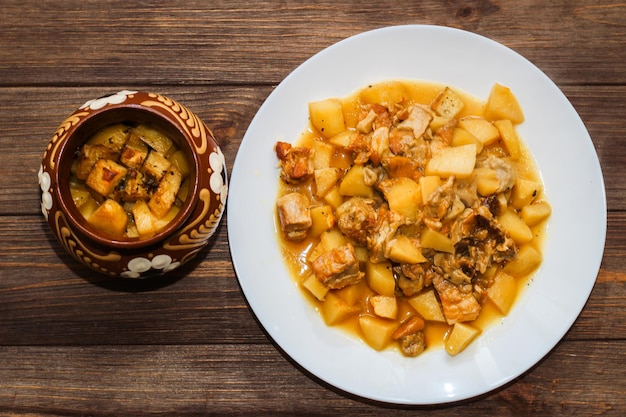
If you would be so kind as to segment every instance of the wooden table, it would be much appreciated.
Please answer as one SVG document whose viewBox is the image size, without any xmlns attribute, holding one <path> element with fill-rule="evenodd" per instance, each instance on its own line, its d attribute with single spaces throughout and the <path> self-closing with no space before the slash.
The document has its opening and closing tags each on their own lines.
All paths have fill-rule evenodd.
<svg viewBox="0 0 626 417">
<path fill-rule="evenodd" d="M 305 1 L 257 2 L 231 0 L 163 2 L 3 0 L 0 9 L 0 270 L 0 415 L 261 415 L 433 415 L 437 416 L 536 415 L 626 415 L 626 151 L 626 5 L 612 0 L 498 1 Z M 590 132 L 604 172 L 608 204 L 608 235 L 601 269 L 587 305 L 563 340 L 538 364 L 512 383 L 477 399 L 442 407 L 397 407 L 355 398 L 328 386 L 296 365 L 271 341 L 248 308 L 232 267 L 227 238 L 227 214 L 208 248 L 173 278 L 144 282 L 113 280 L 93 274 L 66 254 L 52 236 L 41 215 L 37 175 L 43 151 L 59 123 L 85 100 L 126 88 L 155 91 L 171 96 L 189 106 L 214 130 L 231 168 L 246 128 L 263 101 L 283 78 L 313 54 L 348 36 L 383 26 L 415 23 L 445 25 L 469 30 L 492 38 L 524 55 L 554 80 L 572 102 Z"/>
</svg>

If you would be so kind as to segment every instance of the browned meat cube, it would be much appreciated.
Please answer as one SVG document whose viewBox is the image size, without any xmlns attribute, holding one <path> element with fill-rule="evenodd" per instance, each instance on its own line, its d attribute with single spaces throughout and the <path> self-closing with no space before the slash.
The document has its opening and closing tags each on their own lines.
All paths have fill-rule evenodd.
<svg viewBox="0 0 626 417">
<path fill-rule="evenodd" d="M 96 162 L 100 159 L 105 159 L 116 160 L 119 154 L 113 149 L 107 146 L 100 144 L 96 145 L 84 144 L 77 161 L 75 174 L 78 179 L 85 180 L 93 168 Z"/>
<path fill-rule="evenodd" d="M 460 287 L 456 285 L 439 275 L 433 277 L 433 284 L 439 296 L 443 308 L 443 312 L 449 325 L 459 322 L 471 321 L 476 319 L 480 313 L 481 307 L 471 291 L 467 292 L 461 291 Z"/>
<path fill-rule="evenodd" d="M 298 183 L 312 175 L 314 171 L 312 160 L 313 154 L 314 153 L 313 149 L 306 147 L 292 147 L 289 143 L 281 142 L 276 142 L 275 151 L 280 163 L 282 169 L 280 175 L 283 180 L 288 183 Z"/>
<path fill-rule="evenodd" d="M 128 167 L 133 168 L 140 168 L 148 155 L 149 149 L 147 145 L 135 134 L 131 133 L 122 151 L 120 158 L 120 162 L 121 162 Z"/>
<path fill-rule="evenodd" d="M 286 239 L 296 241 L 304 239 L 308 231 L 312 224 L 312 220 L 310 212 L 308 198 L 302 194 L 297 192 L 293 192 L 280 197 L 277 201 L 277 209 L 282 231 Z"/>
<path fill-rule="evenodd" d="M 359 282 L 365 274 L 359 270 L 359 263 L 356 257 L 354 246 L 350 243 L 336 248 L 324 253 L 315 259 L 312 264 L 312 268 L 316 276 L 323 284 L 332 289 L 339 289 Z"/>
<path fill-rule="evenodd" d="M 123 178 L 126 175 L 127 169 L 123 166 L 111 160 L 105 159 L 99 159 L 96 163 L 86 179 L 86 184 L 92 189 L 102 196 L 107 196 L 111 194 L 116 186 Z"/>
</svg>

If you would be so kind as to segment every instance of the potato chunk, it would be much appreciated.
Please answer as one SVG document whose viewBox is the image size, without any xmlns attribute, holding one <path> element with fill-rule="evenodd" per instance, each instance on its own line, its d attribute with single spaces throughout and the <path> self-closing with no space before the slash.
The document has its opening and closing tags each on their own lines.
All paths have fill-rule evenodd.
<svg viewBox="0 0 626 417">
<path fill-rule="evenodd" d="M 330 138 L 346 130 L 343 113 L 343 108 L 340 100 L 333 98 L 311 102 L 309 104 L 309 113 L 311 122 L 315 128 L 327 138 Z"/>
<path fill-rule="evenodd" d="M 433 102 L 431 106 L 439 116 L 443 116 L 447 118 L 452 118 L 457 116 L 462 110 L 464 106 L 464 103 L 460 97 L 453 90 L 446 86 L 438 95 Z"/>
<path fill-rule="evenodd" d="M 159 219 L 165 216 L 165 215 L 170 209 L 174 203 L 179 189 L 182 182 L 182 176 L 180 172 L 172 166 L 163 177 L 160 182 L 158 187 L 154 193 L 150 198 L 148 202 L 148 205 L 153 214 Z"/>
<path fill-rule="evenodd" d="M 128 217 L 123 207 L 113 199 L 107 199 L 101 204 L 87 220 L 90 225 L 103 232 L 116 236 L 120 236 L 125 232 L 128 219 Z"/>
<path fill-rule="evenodd" d="M 445 349 L 450 355 L 454 356 L 462 351 L 480 334 L 480 330 L 464 323 L 460 323 L 456 322 L 445 343 Z"/>
<path fill-rule="evenodd" d="M 367 262 L 366 267 L 366 279 L 370 288 L 380 295 L 393 296 L 395 291 L 395 281 L 393 275 L 391 263 L 388 261 L 377 263 Z"/>
<path fill-rule="evenodd" d="M 517 294 L 517 289 L 516 282 L 514 277 L 504 272 L 500 272 L 495 276 L 493 284 L 487 289 L 487 296 L 502 314 L 508 314 Z"/>
<path fill-rule="evenodd" d="M 496 83 L 492 88 L 487 103 L 485 111 L 485 117 L 490 120 L 509 119 L 514 124 L 518 124 L 523 122 L 525 118 L 519 102 L 511 90 L 507 87 Z"/>
<path fill-rule="evenodd" d="M 471 134 L 482 143 L 483 146 L 490 145 L 499 139 L 500 135 L 499 131 L 492 123 L 481 117 L 474 116 L 463 117 L 459 122 L 459 127 L 465 130 Z"/>
<path fill-rule="evenodd" d="M 470 144 L 461 146 L 444 148 L 432 157 L 428 162 L 426 166 L 426 175 L 433 175 L 443 177 L 455 176 L 461 179 L 470 177 L 476 163 L 476 144 Z"/>
<path fill-rule="evenodd" d="M 363 315 L 359 317 L 359 324 L 365 340 L 371 347 L 378 351 L 382 350 L 390 344 L 392 340 L 392 336 L 397 326 L 395 321 L 385 319 L 369 315 Z"/>
</svg>

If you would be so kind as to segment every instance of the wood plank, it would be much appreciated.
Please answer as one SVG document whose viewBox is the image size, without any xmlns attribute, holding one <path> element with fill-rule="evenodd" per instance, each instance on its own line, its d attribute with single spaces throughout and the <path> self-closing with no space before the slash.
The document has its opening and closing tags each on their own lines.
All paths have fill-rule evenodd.
<svg viewBox="0 0 626 417">
<path fill-rule="evenodd" d="M 69 415 L 200 415 L 242 416 L 247 415 L 314 415 L 343 416 L 348 415 L 375 416 L 391 412 L 397 416 L 452 416 L 485 415 L 511 416 L 528 415 L 591 415 L 622 416 L 626 411 L 626 388 L 622 383 L 626 377 L 626 355 L 618 342 L 563 342 L 532 370 L 507 387 L 485 395 L 480 401 L 469 401 L 444 407 L 399 407 L 363 400 L 329 386 L 292 363 L 270 345 L 108 346 L 80 347 L 0 347 L 0 414 Z"/>
<path fill-rule="evenodd" d="M 139 5 L 131 2 L 117 1 L 85 3 L 79 0 L 68 1 L 60 5 L 42 1 L 24 9 L 21 0 L 3 1 L 3 17 L 0 21 L 0 84 L 7 85 L 91 85 L 109 83 L 112 78 L 122 85 L 141 83 L 154 84 L 175 80 L 182 84 L 262 83 L 267 85 L 276 84 L 298 65 L 323 48 L 352 35 L 383 26 L 409 24 L 438 24 L 466 29 L 494 39 L 524 55 L 561 84 L 583 84 L 626 83 L 624 72 L 615 62 L 626 62 L 626 6 L 618 3 L 559 0 L 546 5 L 541 4 L 521 6 L 517 3 L 498 3 L 486 1 L 454 2 L 425 1 L 416 3 L 382 0 L 374 3 L 322 1 L 307 5 L 291 0 L 277 6 L 272 3 L 218 1 L 206 2 L 172 1 L 165 5 L 154 3 Z M 32 21 L 40 22 L 35 28 Z"/>
</svg>

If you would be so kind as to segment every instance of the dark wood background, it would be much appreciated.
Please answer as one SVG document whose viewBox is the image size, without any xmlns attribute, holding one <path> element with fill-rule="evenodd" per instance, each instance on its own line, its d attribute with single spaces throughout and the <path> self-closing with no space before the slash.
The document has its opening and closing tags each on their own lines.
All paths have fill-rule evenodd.
<svg viewBox="0 0 626 417">
<path fill-rule="evenodd" d="M 349 415 L 520 416 L 525 415 L 626 416 L 626 114 L 626 4 L 608 0 L 428 1 L 179 1 L 90 1 L 4 0 L 0 1 L 0 363 L 0 415 L 46 416 L 169 415 Z M 37 175 L 43 151 L 60 122 L 85 100 L 126 88 L 151 90 L 171 96 L 189 106 L 214 130 L 231 168 L 246 128 L 260 105 L 278 83 L 309 56 L 346 37 L 382 26 L 417 23 L 452 26 L 485 35 L 521 53 L 553 79 L 575 106 L 591 135 L 604 172 L 608 206 L 608 233 L 602 266 L 589 301 L 569 332 L 548 356 L 513 383 L 471 401 L 439 407 L 400 407 L 354 398 L 319 381 L 285 356 L 263 331 L 246 304 L 232 267 L 227 238 L 228 213 L 206 251 L 173 278 L 144 282 L 110 280 L 93 274 L 65 254 L 51 235 L 41 216 Z"/>
</svg>

